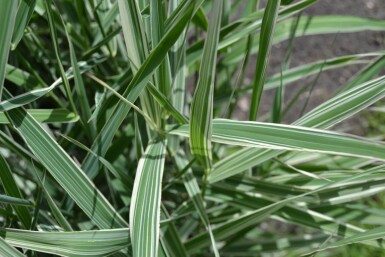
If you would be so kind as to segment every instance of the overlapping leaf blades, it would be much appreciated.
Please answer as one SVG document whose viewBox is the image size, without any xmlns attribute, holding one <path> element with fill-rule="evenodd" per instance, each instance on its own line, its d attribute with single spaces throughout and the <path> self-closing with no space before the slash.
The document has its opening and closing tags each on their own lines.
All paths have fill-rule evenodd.
<svg viewBox="0 0 385 257">
<path fill-rule="evenodd" d="M 271 46 L 289 38 L 294 45 L 297 37 L 333 33 L 343 33 L 369 30 L 384 31 L 384 21 L 350 16 L 293 16 L 320 2 L 316 0 L 283 1 L 262 1 L 255 10 L 256 1 L 245 1 L 162 0 L 44 1 L 4 1 L 1 19 L 10 21 L 0 24 L 0 41 L 4 47 L 0 51 L 0 68 L 6 80 L 0 103 L 0 223 L 5 228 L 0 230 L 0 251 L 2 256 L 41 256 L 37 252 L 63 256 L 157 256 L 174 257 L 194 255 L 201 256 L 257 256 L 276 251 L 293 256 L 327 250 L 332 255 L 340 251 L 333 248 L 353 243 L 363 243 L 371 256 L 383 255 L 378 239 L 384 236 L 384 217 L 381 197 L 383 193 L 385 148 L 382 139 L 382 120 L 381 107 L 368 109 L 367 114 L 373 139 L 352 136 L 331 127 L 384 98 L 385 77 L 374 78 L 382 71 L 385 59 L 382 51 L 341 56 L 285 68 L 270 77 L 265 77 Z M 300 79 L 329 70 L 367 64 L 338 90 L 338 94 L 289 125 L 237 120 L 237 105 L 253 92 L 253 121 L 263 89 L 294 87 Z M 274 116 L 293 121 L 287 115 L 305 87 L 294 97 L 277 99 L 284 108 L 274 103 Z M 272 113 L 264 113 L 258 120 L 264 120 Z M 257 63 L 252 56 L 258 51 Z M 254 80 L 256 87 L 246 85 Z M 378 247 L 373 251 L 366 246 Z"/>
<path fill-rule="evenodd" d="M 385 80 L 383 77 L 362 84 L 344 92 L 331 99 L 300 118 L 301 119 L 293 124 L 308 127 L 327 128 L 349 117 L 374 103 L 385 96 Z M 261 149 L 243 149 L 227 157 L 214 165 L 214 169 L 208 181 L 214 182 L 244 171 L 250 168 L 274 157 L 283 152 Z"/>
<path fill-rule="evenodd" d="M 158 45 L 150 54 L 139 69 L 135 76 L 132 80 L 123 94 L 130 102 L 134 102 L 140 94 L 142 90 L 146 85 L 154 71 L 159 66 L 167 52 L 178 38 L 190 20 L 192 16 L 195 4 L 195 1 L 190 1 L 181 8 L 177 10 L 178 12 L 176 21 L 162 39 Z M 123 121 L 130 109 L 125 103 L 119 101 L 116 105 L 115 110 L 99 134 L 92 149 L 93 151 L 104 155 L 106 152 L 115 133 Z M 99 169 L 98 161 L 94 156 L 88 155 L 82 166 L 88 175 L 92 177 L 96 174 Z"/>
<path fill-rule="evenodd" d="M 18 108 L 7 112 L 6 115 L 10 122 L 21 135 L 32 152 L 71 197 L 83 210 L 98 227 L 103 228 L 125 227 L 127 224 L 122 217 L 118 214 L 107 200 L 86 176 L 82 170 L 78 166 L 47 132 L 41 126 L 34 118 L 23 109 Z"/>
</svg>

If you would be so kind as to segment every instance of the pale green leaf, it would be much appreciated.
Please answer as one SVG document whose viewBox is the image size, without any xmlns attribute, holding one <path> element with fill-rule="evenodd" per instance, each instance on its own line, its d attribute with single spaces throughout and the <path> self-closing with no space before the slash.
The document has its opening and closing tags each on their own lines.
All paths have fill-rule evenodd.
<svg viewBox="0 0 385 257">
<path fill-rule="evenodd" d="M 0 255 L 4 257 L 25 257 L 25 255 L 24 255 L 20 252 L 7 243 L 4 239 L 0 237 Z"/>
</svg>

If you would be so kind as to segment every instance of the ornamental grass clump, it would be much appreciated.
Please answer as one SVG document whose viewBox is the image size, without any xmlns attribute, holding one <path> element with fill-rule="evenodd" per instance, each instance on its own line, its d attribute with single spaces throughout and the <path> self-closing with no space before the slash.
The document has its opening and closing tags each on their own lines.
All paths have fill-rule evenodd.
<svg viewBox="0 0 385 257">
<path fill-rule="evenodd" d="M 337 125 L 362 112 L 383 112 L 381 99 L 385 96 L 385 78 L 380 75 L 385 63 L 384 51 L 359 53 L 291 66 L 293 47 L 297 38 L 313 35 L 335 34 L 342 38 L 346 32 L 385 31 L 385 21 L 342 15 L 307 16 L 306 9 L 321 2 L 316 0 L 269 0 L 264 4 L 258 1 L 194 0 L 101 0 L 79 1 L 45 0 L 0 0 L 0 256 L 122 256 L 146 257 L 221 256 L 379 256 L 385 253 L 380 239 L 385 236 L 383 189 L 385 180 L 385 144 L 380 129 L 357 136 Z M 320 105 L 308 104 L 321 72 L 359 65 L 361 69 L 346 83 L 335 82 L 336 93 Z M 268 72 L 273 46 L 283 42 L 286 50 L 275 75 Z M 294 117 L 289 115 L 294 105 L 302 103 L 305 97 L 304 109 Z M 240 104 L 248 106 L 247 114 L 240 116 Z M 269 97 L 273 99 L 269 103 L 262 101 Z M 376 116 L 376 121 L 381 122 L 382 116 Z M 288 89 L 296 94 L 285 94 Z"/>
</svg>

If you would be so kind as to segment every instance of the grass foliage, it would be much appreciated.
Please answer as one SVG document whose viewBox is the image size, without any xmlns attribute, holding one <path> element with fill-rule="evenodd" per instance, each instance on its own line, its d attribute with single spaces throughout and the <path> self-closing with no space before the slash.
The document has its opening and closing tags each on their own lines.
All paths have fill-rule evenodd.
<svg viewBox="0 0 385 257">
<path fill-rule="evenodd" d="M 100 0 L 78 1 L 56 0 L 0 0 L 0 255 L 5 257 L 24 256 L 118 256 L 151 257 L 220 256 L 383 256 L 381 239 L 385 237 L 384 192 L 385 148 L 383 137 L 381 99 L 385 97 L 385 77 L 379 76 L 385 64 L 385 51 L 353 54 L 292 66 L 290 61 L 293 46 L 297 38 L 311 35 L 336 34 L 385 30 L 385 21 L 342 15 L 305 16 L 301 11 L 321 1 L 313 0 L 268 0 L 266 6 L 257 1 L 197 0 Z M 334 83 L 338 92 L 321 104 L 292 118 L 293 106 L 305 98 L 305 107 L 321 73 L 355 65 L 363 67 L 345 84 Z M 363 111 L 370 112 L 371 133 L 361 136 L 350 134 L 335 126 Z M 267 70 L 274 45 L 285 41 L 286 52 L 275 75 Z M 243 102 L 249 103 L 248 120 L 240 120 L 238 105 Z M 270 105 L 262 100 L 273 95 Z M 268 113 L 262 113 L 262 104 L 267 105 Z M 306 85 L 304 77 L 313 82 Z M 296 94 L 285 94 L 289 89 Z"/>
</svg>

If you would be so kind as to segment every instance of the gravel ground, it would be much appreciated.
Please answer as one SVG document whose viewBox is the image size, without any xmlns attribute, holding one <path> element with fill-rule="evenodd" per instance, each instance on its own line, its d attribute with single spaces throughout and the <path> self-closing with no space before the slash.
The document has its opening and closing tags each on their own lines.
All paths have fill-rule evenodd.
<svg viewBox="0 0 385 257">
<path fill-rule="evenodd" d="M 381 50 L 385 49 L 385 32 L 376 32 L 366 31 L 358 33 L 348 33 L 333 35 L 312 36 L 300 37 L 295 40 L 291 61 L 291 67 L 323 59 L 351 54 L 361 53 Z M 351 15 L 368 18 L 379 19 L 385 19 L 385 0 L 322 0 L 304 11 L 303 15 Z M 362 67 L 356 66 L 350 66 L 352 67 L 323 72 L 319 78 L 307 106 L 306 111 L 308 111 L 331 97 L 335 91 Z M 286 50 L 287 42 L 273 46 L 271 56 L 268 72 L 271 74 L 279 71 L 279 68 Z M 305 95 L 292 110 L 283 121 L 290 122 L 294 120 L 299 116 L 304 104 Z M 269 91 L 263 95 L 263 101 L 261 107 L 261 114 L 268 112 L 271 107 L 273 96 L 273 92 Z M 285 93 L 285 99 L 289 99 L 304 83 L 314 80 L 314 75 L 312 78 L 302 80 L 290 86 Z M 247 119 L 249 102 L 249 99 L 245 98 L 240 102 L 239 109 L 237 114 L 239 119 Z M 361 124 L 361 119 L 352 119 L 346 124 L 347 128 L 354 127 L 353 133 L 362 134 L 365 126 Z M 254 65 L 251 65 L 247 75 L 252 79 L 255 68 Z M 250 60 L 250 64 L 255 63 L 255 56 Z"/>
</svg>

